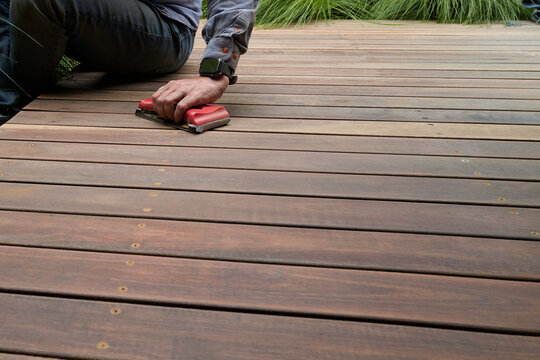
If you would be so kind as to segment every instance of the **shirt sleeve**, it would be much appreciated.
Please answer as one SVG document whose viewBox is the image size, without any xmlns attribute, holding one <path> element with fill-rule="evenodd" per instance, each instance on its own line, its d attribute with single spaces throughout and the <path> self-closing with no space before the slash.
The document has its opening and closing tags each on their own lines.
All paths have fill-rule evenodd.
<svg viewBox="0 0 540 360">
<path fill-rule="evenodd" d="M 208 0 L 208 19 L 202 31 L 202 35 L 207 45 L 203 58 L 219 58 L 226 62 L 231 68 L 235 70 L 240 56 L 247 51 L 249 39 L 251 35 L 255 21 L 257 8 L 259 0 Z"/>
</svg>

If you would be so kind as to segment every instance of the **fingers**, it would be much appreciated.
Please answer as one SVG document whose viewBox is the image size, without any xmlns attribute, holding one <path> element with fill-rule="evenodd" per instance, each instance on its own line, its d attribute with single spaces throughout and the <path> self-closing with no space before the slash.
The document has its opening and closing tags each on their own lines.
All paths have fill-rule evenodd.
<svg viewBox="0 0 540 360">
<path fill-rule="evenodd" d="M 171 81 L 166 85 L 155 92 L 152 97 L 154 105 L 154 109 L 162 118 L 169 119 L 174 119 L 175 110 L 177 105 L 186 95 L 186 91 L 181 85 L 174 81 Z"/>
<path fill-rule="evenodd" d="M 174 112 L 174 116 L 173 118 L 176 123 L 180 123 L 182 120 L 185 112 L 190 108 L 198 105 L 202 105 L 206 102 L 201 102 L 201 99 L 195 95 L 186 95 L 176 106 L 176 108 Z"/>
<path fill-rule="evenodd" d="M 199 77 L 191 79 L 172 81 L 157 90 L 152 97 L 154 105 L 154 109 L 161 117 L 172 120 L 179 124 L 182 121 L 185 111 L 191 107 L 204 104 L 211 103 L 218 100 L 223 94 L 228 85 L 228 79 L 222 75 L 221 79 L 215 79 L 204 77 Z"/>
</svg>

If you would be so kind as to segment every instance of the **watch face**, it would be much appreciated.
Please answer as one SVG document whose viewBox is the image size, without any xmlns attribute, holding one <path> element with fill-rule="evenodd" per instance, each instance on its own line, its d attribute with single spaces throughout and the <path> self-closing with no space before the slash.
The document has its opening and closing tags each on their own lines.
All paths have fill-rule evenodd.
<svg viewBox="0 0 540 360">
<path fill-rule="evenodd" d="M 199 71 L 200 73 L 209 74 L 214 74 L 220 72 L 220 59 L 212 59 L 206 58 L 208 59 L 205 59 L 201 62 Z"/>
</svg>

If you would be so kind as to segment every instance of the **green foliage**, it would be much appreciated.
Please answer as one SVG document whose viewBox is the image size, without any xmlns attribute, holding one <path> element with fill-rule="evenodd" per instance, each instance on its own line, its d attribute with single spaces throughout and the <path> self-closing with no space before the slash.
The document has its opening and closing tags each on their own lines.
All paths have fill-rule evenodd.
<svg viewBox="0 0 540 360">
<path fill-rule="evenodd" d="M 372 0 L 261 0 L 257 14 L 257 24 L 269 27 L 285 26 L 293 24 L 304 24 L 315 20 L 346 19 L 364 19 L 368 18 L 368 7 Z"/>
<path fill-rule="evenodd" d="M 445 23 L 488 23 L 496 21 L 529 20 L 532 10 L 523 8 L 521 0 L 260 0 L 257 16 L 257 24 L 264 27 L 276 27 L 307 23 L 311 21 L 337 19 L 394 20 L 434 20 Z M 206 4 L 208 0 L 203 0 L 203 18 L 207 15 Z"/>
<path fill-rule="evenodd" d="M 203 15 L 202 13 L 202 18 L 207 18 L 207 0 L 203 0 L 202 3 L 202 9 Z"/>
<path fill-rule="evenodd" d="M 478 23 L 489 23 L 495 21 L 504 21 L 526 19 L 530 18 L 530 12 L 522 6 L 521 0 L 375 0 L 372 10 L 373 19 L 386 20 L 395 20 L 399 19 L 408 20 L 435 20 L 439 22 L 450 23 L 465 23 L 469 24 Z"/>
<path fill-rule="evenodd" d="M 70 58 L 66 56 L 63 56 L 58 65 L 55 69 L 55 75 L 58 80 L 59 80 L 67 76 L 73 72 L 74 68 L 81 64 L 77 61 Z"/>
</svg>

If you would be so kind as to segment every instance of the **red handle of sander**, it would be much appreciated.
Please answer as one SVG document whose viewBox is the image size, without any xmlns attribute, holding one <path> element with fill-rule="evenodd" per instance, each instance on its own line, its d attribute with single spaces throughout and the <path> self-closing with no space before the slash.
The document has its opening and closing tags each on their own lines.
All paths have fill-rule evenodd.
<svg viewBox="0 0 540 360">
<path fill-rule="evenodd" d="M 224 107 L 216 105 L 199 105 L 201 106 L 192 107 L 186 111 L 183 117 L 184 121 L 194 126 L 200 126 L 216 121 L 226 119 L 230 117 L 227 111 Z M 140 101 L 138 108 L 139 109 L 146 112 L 154 112 L 153 99 L 147 99 Z"/>
</svg>

